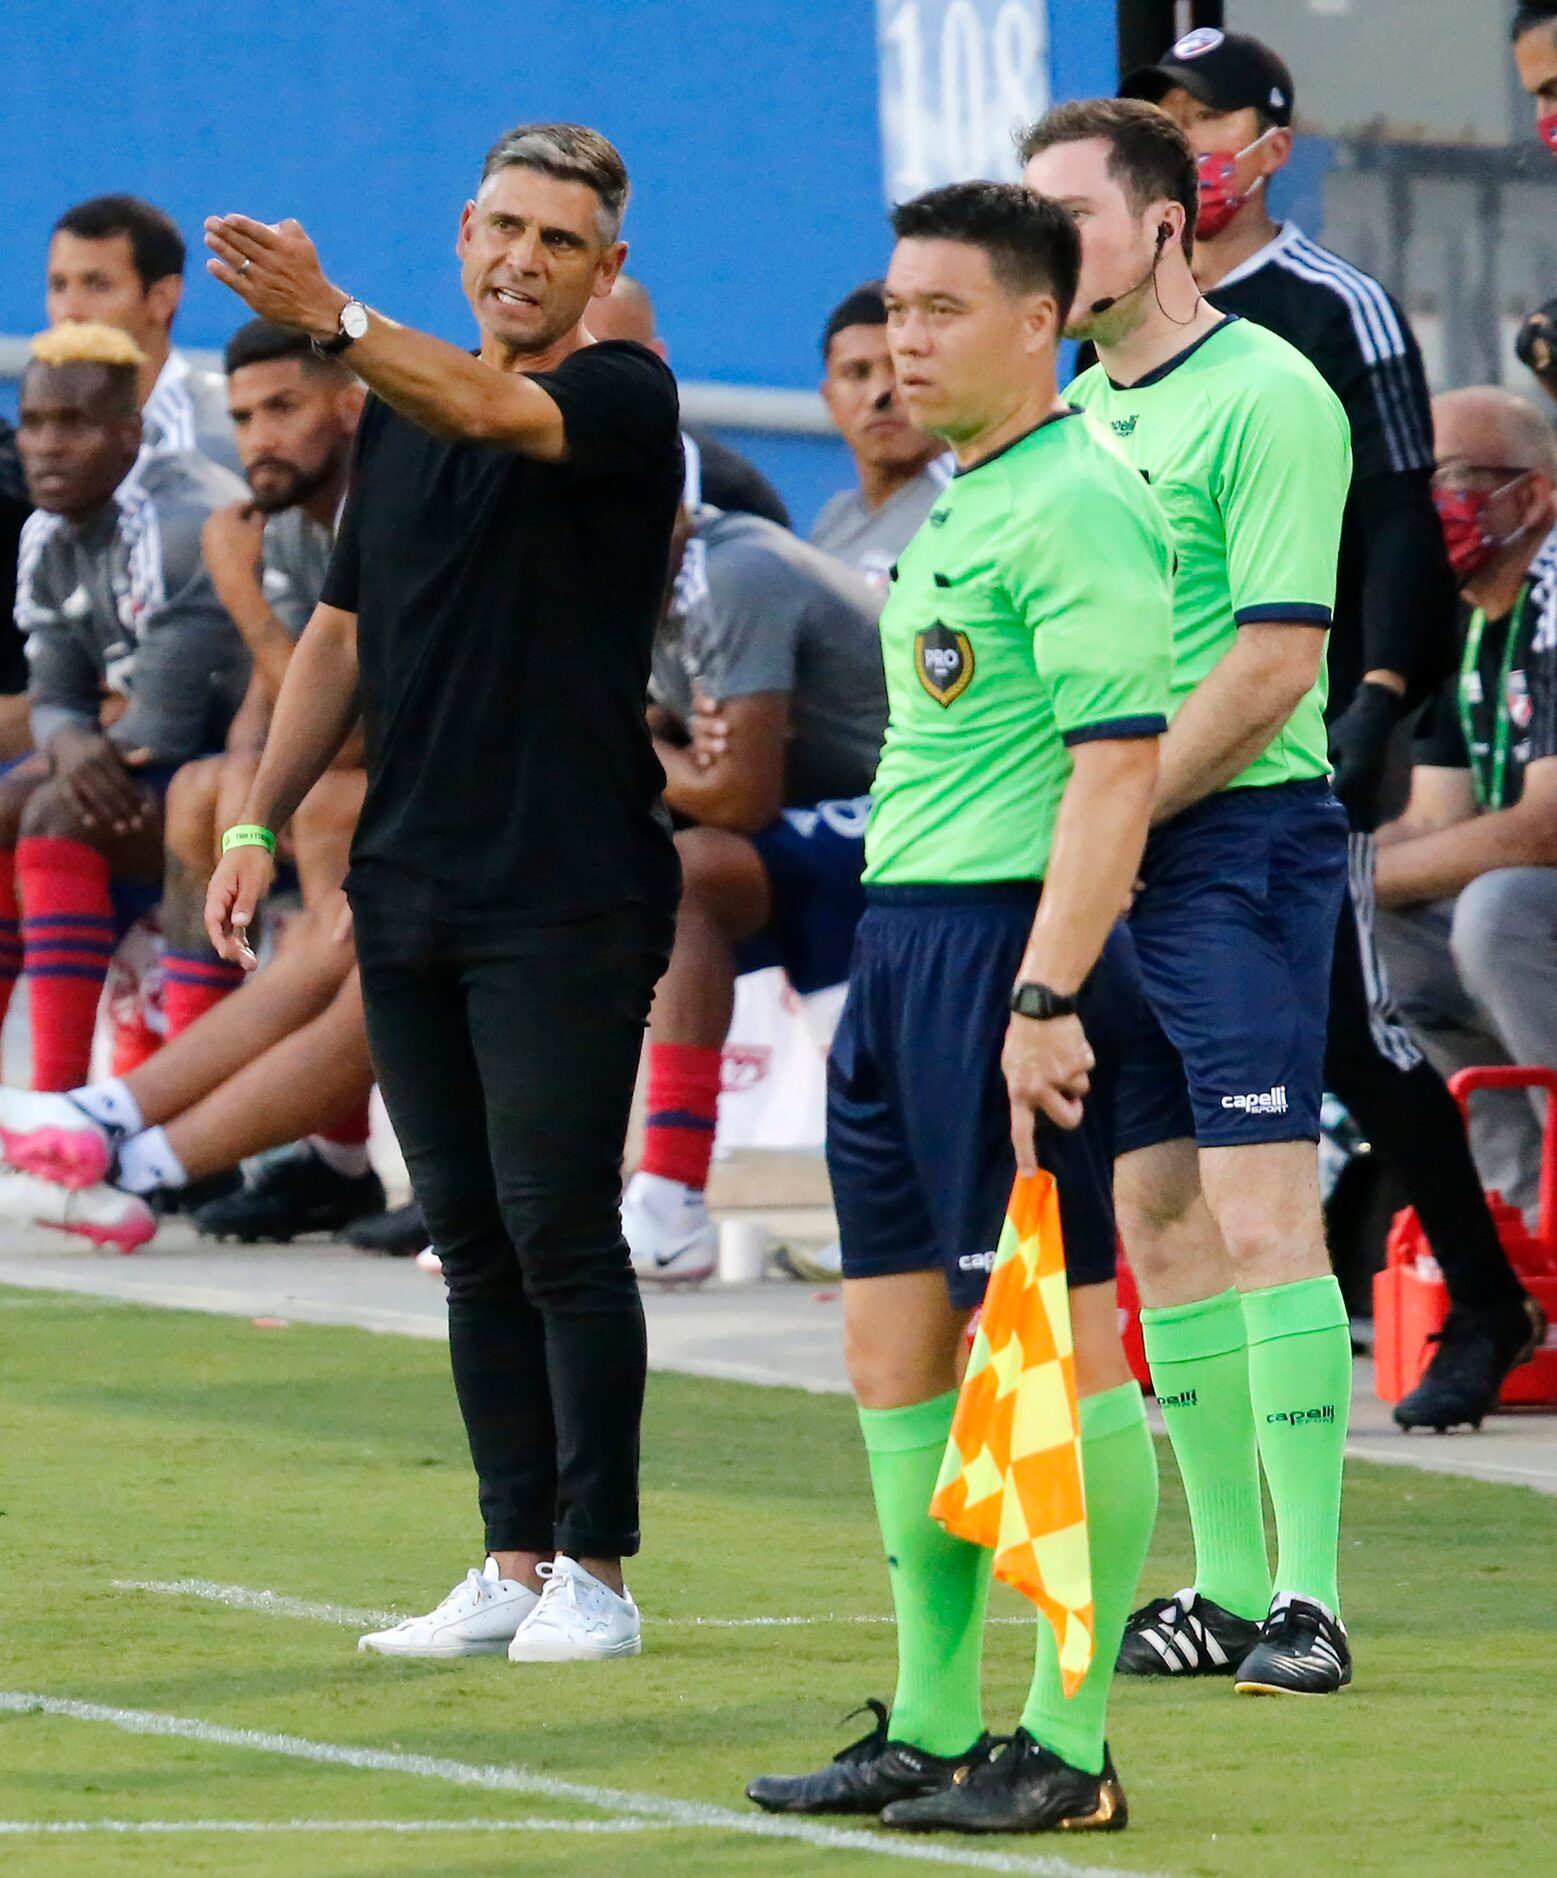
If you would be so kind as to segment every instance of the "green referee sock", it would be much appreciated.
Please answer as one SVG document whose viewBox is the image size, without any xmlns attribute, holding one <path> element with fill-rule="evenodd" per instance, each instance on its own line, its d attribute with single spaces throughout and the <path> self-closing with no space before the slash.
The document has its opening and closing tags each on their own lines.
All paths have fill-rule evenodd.
<svg viewBox="0 0 1557 1878">
<path fill-rule="evenodd" d="M 1054 1629 L 1044 1618 L 1038 1621 L 1035 1675 L 1020 1723 L 1034 1738 L 1076 1768 L 1099 1774 L 1104 1764 L 1107 1702 L 1117 1657 L 1154 1526 L 1158 1495 L 1157 1465 L 1139 1385 L 1132 1382 L 1081 1400 L 1082 1457 L 1090 1542 L 1096 1649 L 1091 1667 L 1074 1696 L 1065 1697 Z"/>
<path fill-rule="evenodd" d="M 888 1561 L 897 1624 L 898 1680 L 891 1707 L 890 1738 L 941 1756 L 960 1755 L 972 1746 L 983 1732 L 980 1680 L 983 1630 L 992 1556 L 986 1549 L 951 1537 L 928 1512 L 952 1427 L 956 1391 L 932 1400 L 893 1410 L 859 1409 L 880 1527 Z"/>
<path fill-rule="evenodd" d="M 1249 1378 L 1262 1461 L 1276 1519 L 1279 1552 L 1275 1590 L 1314 1599 L 1339 1613 L 1337 1576 L 1342 1482 L 1352 1378 L 1352 1358 L 1347 1312 L 1336 1278 L 1327 1276 L 1245 1293 L 1241 1301 L 1249 1342 Z"/>
<path fill-rule="evenodd" d="M 1264 1620 L 1271 1597 L 1244 1309 L 1235 1289 L 1182 1306 L 1142 1309 L 1141 1318 L 1153 1385 L 1185 1487 L 1195 1545 L 1195 1589 L 1203 1596 L 1248 1621 Z"/>
</svg>

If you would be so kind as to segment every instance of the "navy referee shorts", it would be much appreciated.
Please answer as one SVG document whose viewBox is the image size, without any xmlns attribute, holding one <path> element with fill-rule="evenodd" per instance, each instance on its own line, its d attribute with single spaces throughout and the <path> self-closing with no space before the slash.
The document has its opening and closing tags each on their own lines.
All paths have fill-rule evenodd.
<svg viewBox="0 0 1557 1878">
<path fill-rule="evenodd" d="M 953 1304 L 968 1310 L 981 1303 L 1015 1175 L 1008 1096 L 999 1064 L 1012 990 L 1037 906 L 1037 883 L 1013 882 L 965 886 L 869 886 L 852 958 L 847 999 L 828 1063 L 827 1159 L 840 1231 L 844 1277 L 857 1279 L 920 1270 L 943 1270 Z M 1039 1160 L 1056 1178 L 1071 1286 L 1107 1283 L 1115 1273 L 1113 1186 L 1115 1084 L 1123 1056 L 1137 1035 L 1144 1008 L 1130 933 L 1117 924 L 1080 996 L 1080 1015 L 1097 1060 L 1082 1123 L 1074 1132 L 1039 1123 Z"/>
<path fill-rule="evenodd" d="M 1142 864 L 1142 883 L 1129 919 L 1150 1010 L 1121 1077 L 1117 1095 L 1117 1149 L 1121 1154 L 1170 1140 L 1191 1138 L 1202 1148 L 1318 1139 L 1333 950 L 1348 869 L 1348 818 L 1324 779 L 1221 790 L 1153 831 Z"/>
</svg>

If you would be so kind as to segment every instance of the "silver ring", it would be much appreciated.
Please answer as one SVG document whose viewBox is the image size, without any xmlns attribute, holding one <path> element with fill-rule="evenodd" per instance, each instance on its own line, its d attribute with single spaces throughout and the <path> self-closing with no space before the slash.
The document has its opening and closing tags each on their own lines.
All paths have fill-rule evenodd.
<svg viewBox="0 0 1557 1878">
<path fill-rule="evenodd" d="M 252 257 L 245 257 L 237 271 L 239 275 L 244 275 L 249 271 L 252 265 Z"/>
</svg>

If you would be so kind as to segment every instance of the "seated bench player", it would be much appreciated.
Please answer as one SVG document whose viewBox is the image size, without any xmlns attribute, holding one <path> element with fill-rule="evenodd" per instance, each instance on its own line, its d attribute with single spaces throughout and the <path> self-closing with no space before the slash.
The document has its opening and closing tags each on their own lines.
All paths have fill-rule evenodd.
<svg viewBox="0 0 1557 1878">
<path fill-rule="evenodd" d="M 16 618 L 28 641 L 30 709 L 38 754 L 0 781 L 0 1018 L 21 969 L 29 976 L 34 1088 L 60 1091 L 85 1081 L 99 1001 L 119 919 L 125 922 L 156 901 L 163 870 L 163 793 L 179 764 L 220 747 L 249 678 L 248 650 L 216 595 L 201 555 L 201 531 L 211 511 L 242 496 L 244 486 L 230 473 L 193 452 L 150 452 L 137 464 L 142 432 L 137 400 L 140 353 L 128 335 L 107 326 L 65 323 L 37 337 L 20 387 L 18 444 L 34 512 L 24 527 L 18 565 Z"/>
<path fill-rule="evenodd" d="M 874 595 L 855 572 L 765 519 L 706 508 L 682 518 L 673 546 L 679 568 L 654 663 L 656 745 L 667 775 L 665 802 L 684 825 L 676 837 L 684 878 L 673 955 L 655 996 L 649 1028 L 647 1129 L 642 1160 L 624 1195 L 623 1226 L 639 1277 L 660 1282 L 699 1281 L 713 1271 L 716 1234 L 703 1197 L 713 1145 L 722 1056 L 738 972 L 779 962 L 802 994 L 844 981 L 863 900 L 860 880 L 869 791 L 885 726 L 886 704 Z M 717 740 L 684 741 L 699 708 L 719 725 Z"/>
</svg>

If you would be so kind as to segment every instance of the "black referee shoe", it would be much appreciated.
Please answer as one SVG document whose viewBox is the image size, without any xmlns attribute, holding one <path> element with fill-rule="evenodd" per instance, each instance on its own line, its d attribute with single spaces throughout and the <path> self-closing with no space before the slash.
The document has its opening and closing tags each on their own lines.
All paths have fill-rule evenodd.
<svg viewBox="0 0 1557 1878">
<path fill-rule="evenodd" d="M 1188 1588 L 1168 1599 L 1141 1607 L 1128 1618 L 1115 1673 L 1133 1676 L 1165 1677 L 1231 1676 L 1261 1637 L 1260 1623 L 1240 1617 Z"/>
<path fill-rule="evenodd" d="M 1235 1686 L 1238 1693 L 1257 1695 L 1328 1695 L 1347 1687 L 1352 1679 L 1352 1663 L 1345 1626 L 1315 1601 L 1294 1597 L 1271 1613 L 1261 1631 L 1260 1640 L 1238 1668 Z"/>
<path fill-rule="evenodd" d="M 777 1813 L 877 1815 L 891 1802 L 929 1794 L 949 1786 L 958 1773 L 986 1755 L 991 1741 L 983 1736 L 965 1755 L 940 1757 L 910 1745 L 890 1740 L 888 1709 L 873 1699 L 865 1705 L 877 1720 L 871 1733 L 842 1750 L 829 1765 L 811 1774 L 792 1776 L 772 1775 L 755 1778 L 746 1788 L 747 1797 L 765 1811 Z"/>
<path fill-rule="evenodd" d="M 954 1831 L 966 1833 L 1025 1833 L 1123 1830 L 1128 1822 L 1128 1804 L 1107 1750 L 1102 1774 L 1090 1774 L 1071 1766 L 1020 1728 L 1008 1741 L 992 1743 L 986 1755 L 942 1790 L 923 1797 L 898 1801 L 884 1809 L 880 1823 L 890 1828 L 915 1831 Z"/>
<path fill-rule="evenodd" d="M 1478 1429 L 1484 1416 L 1494 1408 L 1503 1384 L 1511 1370 L 1531 1360 L 1546 1338 L 1547 1316 L 1535 1299 L 1527 1295 L 1499 1312 L 1452 1309 L 1442 1328 L 1429 1339 L 1438 1346 L 1417 1386 L 1396 1404 L 1392 1417 L 1402 1429 L 1431 1428 L 1441 1433 L 1464 1423 Z"/>
<path fill-rule="evenodd" d="M 335 1231 L 366 1215 L 382 1211 L 385 1197 L 381 1181 L 372 1170 L 358 1177 L 334 1172 L 306 1141 L 265 1156 L 252 1177 L 238 1192 L 198 1209 L 192 1222 L 203 1236 L 247 1242 L 288 1242 L 304 1234 Z"/>
<path fill-rule="evenodd" d="M 392 1257 L 412 1258 L 428 1244 L 430 1236 L 420 1205 L 414 1200 L 384 1212 L 370 1214 L 356 1220 L 338 1235 L 341 1240 L 352 1247 Z"/>
</svg>

